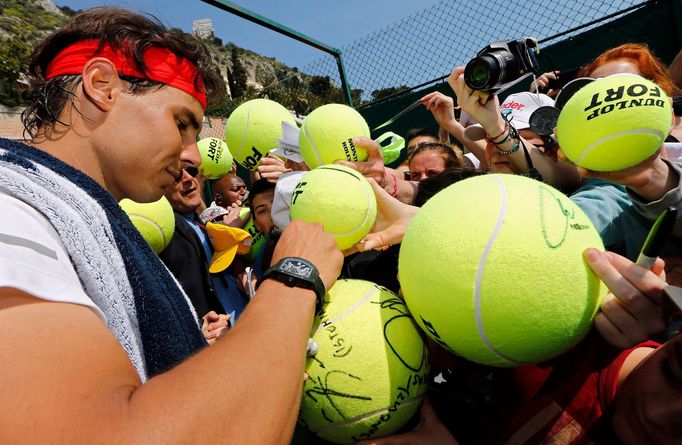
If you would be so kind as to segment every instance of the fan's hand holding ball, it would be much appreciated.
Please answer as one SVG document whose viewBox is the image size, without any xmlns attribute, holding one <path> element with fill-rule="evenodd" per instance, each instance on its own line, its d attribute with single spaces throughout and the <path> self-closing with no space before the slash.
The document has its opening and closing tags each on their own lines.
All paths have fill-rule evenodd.
<svg viewBox="0 0 682 445">
<path fill-rule="evenodd" d="M 627 75 L 615 75 L 599 79 L 585 86 L 569 99 L 563 108 L 558 120 L 556 133 L 560 147 L 566 157 L 577 166 L 594 171 L 612 171 L 621 170 L 634 166 L 653 155 L 661 146 L 669 133 L 672 122 L 672 109 L 670 100 L 660 87 L 654 83 L 639 76 Z"/>
<path fill-rule="evenodd" d="M 399 260 L 399 277 L 405 300 L 417 322 L 427 334 L 444 347 L 472 361 L 491 366 L 514 366 L 545 361 L 574 347 L 588 332 L 605 290 L 599 279 L 584 261 L 583 252 L 588 246 L 604 250 L 600 237 L 585 214 L 562 193 L 545 184 L 522 176 L 489 174 L 460 181 L 440 192 L 425 204 L 410 223 L 401 245 Z"/>
<path fill-rule="evenodd" d="M 339 165 L 324 165 L 306 173 L 296 187 L 292 195 L 290 211 L 292 221 L 297 219 L 307 222 L 318 222 L 323 224 L 325 232 L 333 235 L 340 250 L 346 250 L 362 239 L 371 229 L 374 224 L 377 212 L 376 199 L 372 188 L 364 177 L 359 173 L 351 168 Z"/>
</svg>

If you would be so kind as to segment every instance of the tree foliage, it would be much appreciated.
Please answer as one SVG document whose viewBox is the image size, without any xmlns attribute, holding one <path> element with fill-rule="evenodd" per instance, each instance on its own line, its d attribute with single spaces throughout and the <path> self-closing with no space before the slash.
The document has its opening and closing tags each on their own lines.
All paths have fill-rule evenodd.
<svg viewBox="0 0 682 445">
<path fill-rule="evenodd" d="M 232 67 L 227 69 L 230 94 L 233 100 L 237 100 L 243 97 L 247 90 L 247 73 L 240 58 L 240 51 L 236 46 L 232 51 L 230 59 Z"/>
<path fill-rule="evenodd" d="M 0 104 L 11 106 L 21 105 L 21 92 L 17 85 L 17 81 L 27 69 L 27 62 L 35 42 L 47 32 L 66 23 L 67 19 L 65 16 L 50 13 L 30 0 L 1 0 L 0 5 Z"/>
<path fill-rule="evenodd" d="M 373 100 L 378 100 L 407 90 L 411 87 L 404 85 L 396 87 L 389 87 L 372 91 L 371 94 Z"/>
<path fill-rule="evenodd" d="M 269 57 L 265 57 L 231 43 L 223 44 L 222 40 L 213 35 L 205 40 L 219 66 L 222 66 L 231 95 L 224 103 L 209 110 L 209 115 L 226 116 L 240 104 L 254 98 L 268 98 L 277 102 L 300 115 L 306 115 L 319 106 L 329 103 L 346 103 L 345 94 L 339 83 L 328 76 L 311 76 Z M 36 41 L 46 33 L 66 23 L 76 11 L 64 5 L 60 9 L 63 14 L 56 14 L 43 9 L 33 0 L 0 0 L 0 104 L 11 106 L 21 105 L 21 93 L 16 83 L 26 71 L 28 58 Z M 363 104 L 363 90 L 353 89 L 351 94 L 355 107 Z M 373 92 L 372 97 L 376 99 L 406 87 L 396 87 Z"/>
</svg>

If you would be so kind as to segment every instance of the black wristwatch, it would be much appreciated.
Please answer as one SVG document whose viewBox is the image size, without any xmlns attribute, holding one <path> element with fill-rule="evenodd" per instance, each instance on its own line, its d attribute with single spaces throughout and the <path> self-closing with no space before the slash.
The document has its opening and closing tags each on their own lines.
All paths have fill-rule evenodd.
<svg viewBox="0 0 682 445">
<path fill-rule="evenodd" d="M 274 279 L 281 282 L 290 287 L 299 287 L 313 290 L 316 295 L 316 315 L 320 312 L 326 291 L 317 269 L 312 263 L 302 258 L 296 257 L 285 257 L 269 268 L 257 281 L 256 288 L 266 279 Z"/>
</svg>

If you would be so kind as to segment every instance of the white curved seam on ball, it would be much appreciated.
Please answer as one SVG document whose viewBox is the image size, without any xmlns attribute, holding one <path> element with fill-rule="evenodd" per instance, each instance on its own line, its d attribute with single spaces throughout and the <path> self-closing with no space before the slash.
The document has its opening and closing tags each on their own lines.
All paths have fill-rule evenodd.
<svg viewBox="0 0 682 445">
<path fill-rule="evenodd" d="M 345 426 L 349 424 L 363 420 L 387 411 L 391 407 L 389 406 L 364 414 L 360 416 L 337 423 L 333 423 L 325 426 L 312 432 L 316 434 L 327 432 L 326 431 Z M 400 407 L 408 406 L 415 403 L 420 403 L 424 396 L 423 394 L 417 397 L 405 400 L 404 402 L 400 404 Z"/>
<path fill-rule="evenodd" d="M 324 322 L 319 324 L 317 328 L 311 333 L 311 337 L 321 329 L 329 325 L 330 324 L 340 320 L 364 304 L 372 295 L 379 290 L 373 286 L 372 289 L 368 290 L 361 298 L 352 305 L 342 312 L 336 316 Z"/>
<path fill-rule="evenodd" d="M 502 229 L 507 209 L 507 195 L 504 183 L 501 179 L 494 177 L 492 179 L 497 182 L 500 191 L 501 203 L 496 223 L 490 236 L 484 248 L 477 268 L 474 291 L 474 305 L 476 322 L 479 335 L 486 347 L 494 354 L 506 360 L 516 363 L 520 363 L 494 348 L 486 334 L 482 318 L 481 307 L 481 287 L 483 272 L 486 265 L 488 256 L 494 244 Z"/>
<path fill-rule="evenodd" d="M 140 219 L 149 223 L 157 229 L 161 235 L 163 246 L 166 242 L 166 238 L 162 228 L 158 223 L 145 216 L 139 215 L 134 215 L 135 218 L 140 218 Z"/>
<path fill-rule="evenodd" d="M 305 121 L 304 122 L 303 127 L 302 129 L 306 138 L 307 138 L 310 143 L 311 146 L 316 158 L 318 162 L 318 166 L 324 165 L 323 164 L 321 158 L 318 152 L 315 144 L 307 131 L 307 129 Z"/>
<path fill-rule="evenodd" d="M 237 151 L 238 154 L 241 155 L 244 145 L 246 137 L 248 130 L 250 118 L 251 108 L 253 107 L 249 106 L 246 119 L 246 125 L 245 123 L 243 134 L 240 143 L 239 148 Z"/>
<path fill-rule="evenodd" d="M 367 195 L 367 206 L 362 221 L 354 227 L 344 232 L 329 232 L 336 236 L 343 236 L 351 234 L 355 232 L 363 226 L 369 218 L 371 202 L 371 198 L 373 197 L 373 191 L 370 191 Z"/>
<path fill-rule="evenodd" d="M 616 133 L 605 136 L 595 141 L 586 147 L 581 153 L 578 159 L 576 159 L 575 163 L 578 164 L 583 161 L 586 156 L 594 149 L 601 144 L 610 140 L 618 137 L 644 133 L 653 135 L 658 137 L 662 142 L 663 138 L 663 135 L 661 131 L 651 129 L 643 128 L 639 128 L 635 129 L 625 130 Z"/>
</svg>

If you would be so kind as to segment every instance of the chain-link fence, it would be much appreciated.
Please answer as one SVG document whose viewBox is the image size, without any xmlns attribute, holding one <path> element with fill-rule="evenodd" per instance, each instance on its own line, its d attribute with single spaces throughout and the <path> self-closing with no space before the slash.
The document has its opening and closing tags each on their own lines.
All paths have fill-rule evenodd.
<svg viewBox="0 0 682 445">
<path fill-rule="evenodd" d="M 428 83 L 447 74 L 456 66 L 464 64 L 483 47 L 494 41 L 514 39 L 530 35 L 548 44 L 602 24 L 624 13 L 651 2 L 636 0 L 482 0 L 475 1 L 452 0 L 442 0 L 387 27 L 377 31 L 341 49 L 349 83 L 352 89 L 362 90 L 362 101 L 367 103 L 399 91 Z M 308 74 L 328 76 L 340 83 L 336 61 L 331 57 L 324 57 L 301 69 Z"/>
</svg>

